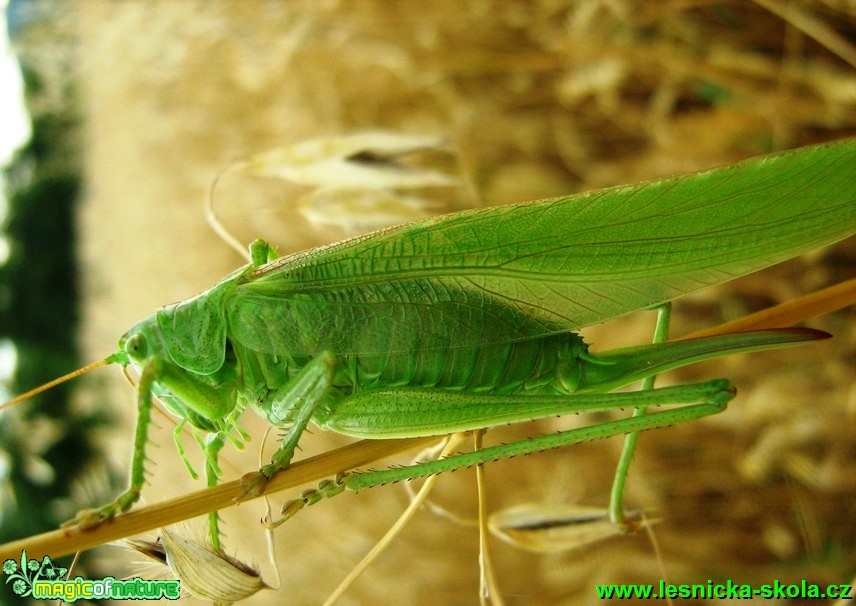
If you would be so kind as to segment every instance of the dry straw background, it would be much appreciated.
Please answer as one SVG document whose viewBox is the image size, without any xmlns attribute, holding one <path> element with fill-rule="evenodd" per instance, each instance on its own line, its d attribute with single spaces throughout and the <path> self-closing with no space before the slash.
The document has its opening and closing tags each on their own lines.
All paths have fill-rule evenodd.
<svg viewBox="0 0 856 606">
<path fill-rule="evenodd" d="M 856 127 L 856 4 L 842 1 L 554 0 L 235 2 L 215 1 L 91 2 L 69 4 L 69 23 L 77 41 L 77 72 L 85 115 L 87 194 L 81 217 L 86 293 L 85 349 L 92 359 L 107 355 L 126 328 L 158 307 L 204 290 L 242 262 L 204 222 L 203 202 L 214 177 L 235 159 L 303 140 L 376 128 L 447 139 L 466 185 L 457 192 L 457 206 L 499 204 L 573 192 L 714 166 L 764 152 L 853 135 Z M 706 582 L 707 580 L 848 582 L 856 573 L 856 467 L 854 361 L 856 339 L 852 311 L 811 322 L 837 336 L 821 345 L 700 365 L 661 383 L 715 376 L 732 377 L 741 393 L 726 413 L 706 421 L 645 434 L 632 471 L 627 498 L 630 506 L 650 508 L 663 520 L 655 528 L 661 559 L 645 534 L 610 539 L 556 554 L 532 554 L 492 540 L 500 587 L 507 604 L 594 604 L 594 582 Z M 388 487 L 319 504 L 279 529 L 277 539 L 281 585 L 276 597 L 265 591 L 252 603 L 320 604 L 402 510 L 407 500 L 402 487 Z M 424 511 L 342 600 L 342 604 L 477 604 L 478 544 L 476 530 Z M 621 441 L 611 440 L 491 465 L 487 470 L 490 511 L 526 502 L 604 506 Z M 851 242 L 677 304 L 673 335 L 680 335 L 853 276 L 856 250 Z M 225 223 L 246 241 L 261 234 L 286 251 L 342 237 L 310 226 L 288 207 L 292 194 L 280 180 L 244 176 L 224 179 L 215 197 Z M 151 503 L 193 488 L 173 448 L 169 424 L 160 422 L 145 500 Z M 229 552 L 258 564 L 267 580 L 274 578 L 264 550 L 256 503 L 226 512 Z M 596 347 L 639 343 L 650 338 L 652 314 L 637 315 L 587 332 Z M 474 474 L 461 472 L 440 480 L 436 501 L 465 518 L 475 517 Z M 263 424 L 247 415 L 247 427 L 257 439 L 240 457 L 227 447 L 225 474 L 232 478 L 255 467 Z M 133 418 L 133 396 L 117 372 L 102 371 L 101 381 L 114 381 L 110 400 Z M 491 433 L 495 442 L 583 422 L 578 418 Z M 128 426 L 108 437 L 117 466 L 126 465 L 131 431 Z M 317 432 L 304 441 L 306 455 L 346 442 Z M 106 568 L 118 577 L 118 548 L 104 554 Z"/>
</svg>

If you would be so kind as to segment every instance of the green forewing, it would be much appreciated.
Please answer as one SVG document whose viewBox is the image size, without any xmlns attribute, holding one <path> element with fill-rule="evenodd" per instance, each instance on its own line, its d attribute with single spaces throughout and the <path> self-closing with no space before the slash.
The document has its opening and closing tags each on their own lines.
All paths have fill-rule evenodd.
<svg viewBox="0 0 856 606">
<path fill-rule="evenodd" d="M 576 329 L 655 305 L 763 268 L 856 233 L 856 139 L 751 159 L 736 165 L 646 183 L 537 202 L 473 210 L 401 226 L 276 260 L 242 279 L 227 300 L 231 336 L 251 348 L 270 353 L 311 354 L 326 348 L 339 353 L 375 354 L 504 343 Z"/>
</svg>

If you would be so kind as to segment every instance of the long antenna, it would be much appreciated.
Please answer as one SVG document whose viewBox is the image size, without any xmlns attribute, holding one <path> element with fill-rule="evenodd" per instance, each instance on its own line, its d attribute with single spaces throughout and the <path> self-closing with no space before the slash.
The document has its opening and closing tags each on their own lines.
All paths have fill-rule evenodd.
<svg viewBox="0 0 856 606">
<path fill-rule="evenodd" d="M 82 375 L 96 368 L 118 362 L 122 359 L 122 354 L 113 354 L 106 358 L 87 365 L 33 389 L 6 402 L 0 405 L 0 410 L 13 406 L 53 387 L 57 385 Z"/>
</svg>

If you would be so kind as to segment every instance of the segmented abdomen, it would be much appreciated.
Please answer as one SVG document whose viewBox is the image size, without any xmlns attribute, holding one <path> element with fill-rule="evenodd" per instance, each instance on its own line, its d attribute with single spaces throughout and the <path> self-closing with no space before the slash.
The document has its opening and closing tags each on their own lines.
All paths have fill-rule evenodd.
<svg viewBox="0 0 856 606">
<path fill-rule="evenodd" d="M 578 372 L 577 358 L 585 348 L 582 338 L 574 333 L 564 333 L 535 339 L 487 346 L 421 350 L 413 352 L 340 357 L 342 363 L 336 382 L 342 390 L 356 392 L 384 387 L 399 386 L 426 387 L 458 391 L 510 393 L 526 390 L 547 393 L 568 393 L 573 390 Z"/>
</svg>

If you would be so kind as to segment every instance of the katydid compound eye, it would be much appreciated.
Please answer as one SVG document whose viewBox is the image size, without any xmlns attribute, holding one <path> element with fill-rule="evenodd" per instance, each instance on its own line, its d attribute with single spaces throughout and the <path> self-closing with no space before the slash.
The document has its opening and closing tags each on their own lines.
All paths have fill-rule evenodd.
<svg viewBox="0 0 856 606">
<path fill-rule="evenodd" d="M 146 356 L 147 344 L 144 336 L 140 334 L 135 334 L 129 338 L 125 344 L 125 351 L 133 358 L 140 358 Z"/>
</svg>

